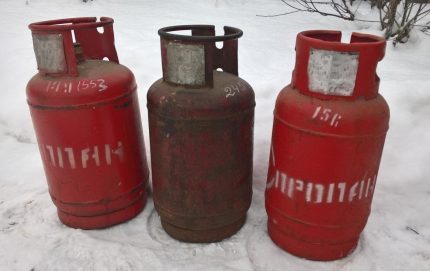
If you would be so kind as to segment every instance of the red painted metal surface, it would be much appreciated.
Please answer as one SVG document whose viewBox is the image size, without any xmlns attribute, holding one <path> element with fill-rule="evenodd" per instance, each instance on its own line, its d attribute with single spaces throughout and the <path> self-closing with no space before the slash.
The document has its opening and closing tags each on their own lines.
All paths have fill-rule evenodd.
<svg viewBox="0 0 430 271">
<path fill-rule="evenodd" d="M 353 33 L 349 44 L 340 43 L 341 33 L 334 31 L 306 31 L 298 34 L 296 46 L 296 64 L 293 74 L 292 83 L 281 91 L 277 99 L 275 108 L 271 150 L 265 199 L 268 216 L 268 232 L 273 241 L 283 249 L 295 255 L 313 260 L 335 260 L 346 256 L 354 250 L 370 213 L 371 203 L 386 133 L 388 129 L 389 109 L 384 99 L 378 93 L 379 79 L 376 74 L 376 65 L 383 58 L 385 49 L 385 40 L 375 36 Z"/>
<path fill-rule="evenodd" d="M 252 195 L 253 140 L 254 94 L 250 85 L 237 76 L 237 38 L 243 34 L 239 29 L 225 27 L 225 36 L 215 36 L 214 26 L 197 26 L 179 26 L 160 29 L 163 69 L 163 78 L 155 82 L 148 91 L 148 102 L 153 189 L 155 206 L 161 218 L 161 223 L 168 234 L 177 239 L 189 242 L 211 242 L 218 241 L 230 236 L 239 230 L 245 221 Z M 192 30 L 192 36 L 176 35 L 169 32 L 178 30 Z M 223 49 L 216 49 L 215 41 L 223 41 Z M 215 70 L 221 67 L 224 72 Z"/>
<path fill-rule="evenodd" d="M 27 84 L 27 97 L 52 200 L 57 207 L 59 218 L 66 225 L 77 228 L 90 229 L 107 227 L 131 219 L 143 209 L 147 196 L 146 190 L 149 172 L 146 159 L 135 80 L 131 70 L 119 64 L 115 49 L 112 25 L 114 20 L 102 17 L 100 22 L 96 22 L 96 18 L 74 18 L 36 23 L 29 26 L 32 31 L 39 72 Z M 72 31 L 80 47 L 73 44 Z M 104 27 L 103 35 L 98 33 L 97 27 Z M 105 56 L 111 61 L 102 61 Z"/>
</svg>

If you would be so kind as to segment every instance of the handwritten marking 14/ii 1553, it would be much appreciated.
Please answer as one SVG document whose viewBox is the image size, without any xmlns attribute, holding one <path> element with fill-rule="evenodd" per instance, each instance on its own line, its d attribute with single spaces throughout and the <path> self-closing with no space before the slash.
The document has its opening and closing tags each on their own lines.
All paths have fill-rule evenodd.
<svg viewBox="0 0 430 271">
<path fill-rule="evenodd" d="M 73 89 L 77 91 L 77 92 L 91 90 L 95 90 L 99 92 L 105 91 L 108 87 L 105 83 L 105 79 L 92 79 L 90 80 L 68 81 L 50 81 L 47 86 L 46 88 L 46 92 L 56 92 L 71 93 Z"/>
</svg>

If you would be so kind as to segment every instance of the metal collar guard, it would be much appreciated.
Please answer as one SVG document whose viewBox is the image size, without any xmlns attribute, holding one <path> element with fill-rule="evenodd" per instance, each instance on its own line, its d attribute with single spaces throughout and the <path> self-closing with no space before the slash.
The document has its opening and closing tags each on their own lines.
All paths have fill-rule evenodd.
<svg viewBox="0 0 430 271">
<path fill-rule="evenodd" d="M 39 72 L 43 74 L 55 76 L 61 76 L 65 75 L 72 76 L 78 76 L 77 61 L 75 53 L 74 44 L 79 43 L 83 53 L 83 58 L 102 60 L 106 58 L 110 61 L 118 63 L 118 58 L 114 43 L 113 25 L 114 19 L 102 16 L 98 22 L 96 17 L 82 17 L 80 18 L 72 18 L 44 21 L 30 24 L 29 28 L 32 32 L 34 48 Z M 97 31 L 101 26 L 104 30 L 102 34 Z"/>
<path fill-rule="evenodd" d="M 320 30 L 303 31 L 297 35 L 296 46 L 296 64 L 293 72 L 292 85 L 303 93 L 312 96 L 322 99 L 355 99 L 361 97 L 368 99 L 378 96 L 379 78 L 376 73 L 377 63 L 384 57 L 386 42 L 382 37 L 366 34 L 356 33 L 352 33 L 350 43 L 342 43 L 341 40 L 342 33 L 338 31 Z"/>
<path fill-rule="evenodd" d="M 161 48 L 163 72 L 163 80 L 171 84 L 197 88 L 205 86 L 210 88 L 213 87 L 213 71 L 218 69 L 238 76 L 238 58 L 237 54 L 238 44 L 238 38 L 242 36 L 243 32 L 237 28 L 224 26 L 224 36 L 215 36 L 215 27 L 212 25 L 181 25 L 162 28 L 158 31 L 161 41 Z M 173 34 L 169 32 L 191 30 L 191 35 Z M 222 49 L 217 48 L 215 42 L 223 42 Z"/>
<path fill-rule="evenodd" d="M 220 36 L 215 36 L 215 25 L 179 25 L 177 26 L 172 26 L 166 27 L 159 29 L 158 33 L 162 38 L 171 40 L 188 41 L 213 42 L 223 41 L 240 38 L 243 34 L 243 31 L 237 28 L 232 27 L 228 26 L 224 26 L 224 35 Z M 176 34 L 169 33 L 175 31 L 181 31 L 184 30 L 192 30 L 192 36 Z"/>
</svg>

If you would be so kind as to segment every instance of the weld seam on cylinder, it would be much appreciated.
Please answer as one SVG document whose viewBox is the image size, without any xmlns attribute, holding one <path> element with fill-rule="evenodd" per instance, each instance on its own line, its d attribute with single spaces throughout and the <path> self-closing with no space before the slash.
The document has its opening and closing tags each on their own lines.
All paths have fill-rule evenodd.
<svg viewBox="0 0 430 271">
<path fill-rule="evenodd" d="M 181 213 L 166 211 L 167 209 L 157 204 L 154 204 L 154 205 L 157 210 L 161 210 L 161 212 L 173 215 L 173 216 L 177 216 L 189 218 L 200 218 L 204 219 L 205 218 L 218 217 L 227 215 L 231 215 L 231 212 L 227 212 L 215 215 L 209 216 L 211 215 L 200 215 L 202 216 L 190 215 L 188 216 Z M 246 213 L 249 208 L 251 204 L 250 202 L 245 209 L 244 207 L 244 212 Z M 234 212 L 237 213 L 243 213 L 240 211 L 238 212 Z"/>
<path fill-rule="evenodd" d="M 207 231 L 216 230 L 228 227 L 238 222 L 243 220 L 246 221 L 247 214 L 245 213 L 244 215 L 233 221 L 228 223 L 229 224 L 224 224 L 217 227 L 212 227 L 198 228 L 192 227 L 188 228 L 180 226 L 179 226 L 164 219 L 163 218 L 163 222 L 168 224 L 172 226 L 173 227 L 186 231 L 191 232 L 203 232 Z"/>
<path fill-rule="evenodd" d="M 136 92 L 137 88 L 138 87 L 135 87 L 129 92 L 125 94 L 112 98 L 98 101 L 99 102 L 88 103 L 84 104 L 72 105 L 59 106 L 43 105 L 32 104 L 28 99 L 27 101 L 28 105 L 35 109 L 44 110 L 49 110 L 53 109 L 58 110 L 68 110 L 83 109 L 91 107 L 95 107 L 104 106 L 116 101 L 116 100 L 120 100 L 127 97 L 132 95 Z"/>
<path fill-rule="evenodd" d="M 129 207 L 133 205 L 137 202 L 141 200 L 146 200 L 147 198 L 147 194 L 146 196 L 145 193 L 143 194 L 132 201 L 125 206 L 117 209 L 111 209 L 107 212 L 105 212 L 101 213 L 97 212 L 93 215 L 79 215 L 69 212 L 65 211 L 57 206 L 58 210 L 65 214 L 77 217 L 94 217 L 103 216 L 118 212 Z"/>
<path fill-rule="evenodd" d="M 296 218 L 294 218 L 284 213 L 284 212 L 277 208 L 269 205 L 266 205 L 271 209 L 272 209 L 276 211 L 278 215 L 297 223 L 305 224 L 311 226 L 326 228 L 333 229 L 339 229 L 355 227 L 361 224 L 344 224 L 341 226 L 331 225 L 327 225 L 310 223 L 306 221 L 301 220 Z M 362 224 L 366 225 L 365 224 L 367 223 L 367 219 L 366 217 L 366 222 Z"/>
<path fill-rule="evenodd" d="M 143 193 L 141 194 L 139 193 L 131 202 L 127 202 L 127 205 L 118 207 L 114 209 L 103 209 L 103 211 L 98 210 L 93 212 L 87 212 L 92 214 L 77 214 L 66 210 L 62 208 L 54 202 L 59 211 L 66 214 L 77 217 L 90 217 L 108 215 L 122 210 L 127 208 L 132 205 L 141 200 L 146 200 L 147 196 Z M 104 204 L 99 204 L 102 205 Z"/>
<path fill-rule="evenodd" d="M 209 118 L 201 118 L 197 119 L 187 118 L 172 118 L 172 117 L 160 114 L 155 110 L 148 108 L 149 113 L 152 114 L 157 117 L 171 120 L 186 121 L 197 121 L 195 122 L 203 121 L 201 122 L 205 121 L 220 120 L 232 118 L 244 115 L 251 113 L 253 113 L 254 107 L 243 111 L 228 115 L 219 117 Z"/>
<path fill-rule="evenodd" d="M 50 196 L 55 199 L 58 203 L 67 205 L 78 206 L 83 205 L 87 206 L 90 205 L 94 205 L 99 204 L 105 201 L 105 199 L 96 201 L 80 202 L 71 202 L 61 201 L 59 200 L 49 192 Z M 109 199 L 110 202 L 118 200 L 123 198 L 126 197 L 126 196 L 136 192 L 141 188 L 144 190 L 148 187 L 147 182 L 143 181 L 138 185 L 129 190 L 130 192 L 121 195 L 112 199 Z M 147 179 L 149 176 L 145 178 Z"/>
<path fill-rule="evenodd" d="M 308 239 L 297 238 L 298 235 L 296 234 L 291 234 L 291 232 L 287 231 L 281 229 L 281 227 L 275 227 L 277 231 L 281 232 L 285 234 L 286 232 L 286 236 L 293 239 L 298 240 L 311 245 L 322 245 L 322 246 L 326 245 L 333 246 L 337 246 L 348 243 L 354 242 L 358 239 L 360 235 L 357 235 L 355 238 L 349 239 L 348 240 L 335 243 L 329 241 L 325 242 L 313 242 L 306 240 Z"/>
<path fill-rule="evenodd" d="M 287 234 L 288 238 L 294 239 L 301 242 L 305 243 L 309 245 L 326 246 L 331 246 L 335 247 L 350 243 L 355 243 L 359 237 L 355 238 L 349 240 L 336 243 L 328 242 L 311 242 L 305 239 L 299 238 L 297 238 L 297 235 Z M 285 234 L 286 232 L 278 228 L 277 230 Z M 300 256 L 299 256 L 299 257 L 303 258 Z"/>
<path fill-rule="evenodd" d="M 355 138 L 375 138 L 384 137 L 389 129 L 379 134 L 375 134 L 371 135 L 372 134 L 366 135 L 342 135 L 329 133 L 314 131 L 297 126 L 293 124 L 289 123 L 281 118 L 275 112 L 274 115 L 275 119 L 285 125 L 300 131 L 303 132 L 319 136 L 324 136 L 342 138 L 354 139 Z"/>
</svg>

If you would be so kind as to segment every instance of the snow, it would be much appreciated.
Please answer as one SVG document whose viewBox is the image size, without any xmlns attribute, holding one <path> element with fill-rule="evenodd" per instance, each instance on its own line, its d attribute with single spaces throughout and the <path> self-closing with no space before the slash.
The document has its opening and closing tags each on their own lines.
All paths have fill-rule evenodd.
<svg viewBox="0 0 430 271">
<path fill-rule="evenodd" d="M 267 18 L 257 17 L 256 14 L 275 14 L 288 11 L 287 7 L 279 0 L 213 0 L 197 1 L 175 0 L 96 0 L 84 3 L 78 0 L 2 0 L 0 4 L 0 40 L 2 44 L 0 52 L 0 83 L 1 87 L 0 118 L 0 270 L 293 270 L 297 271 L 312 270 L 430 270 L 430 184 L 428 180 L 430 173 L 430 37 L 416 31 L 407 45 L 387 46 L 386 56 L 377 68 L 381 78 L 380 93 L 385 97 L 391 108 L 390 130 L 387 137 L 370 218 L 361 238 L 357 250 L 345 259 L 331 262 L 314 262 L 294 257 L 275 246 L 267 235 L 266 224 L 267 218 L 264 207 L 264 193 L 269 153 L 273 109 L 276 96 L 282 87 L 289 83 L 294 62 L 295 37 L 298 32 L 311 29 L 342 29 L 346 41 L 352 31 L 380 34 L 377 23 L 348 22 L 312 14 L 295 13 L 287 16 Z M 241 28 L 245 34 L 239 41 L 239 74 L 254 87 L 257 102 L 255 128 L 254 193 L 246 224 L 236 235 L 219 243 L 207 244 L 187 244 L 173 240 L 162 229 L 151 198 L 142 213 L 130 222 L 102 230 L 87 231 L 68 228 L 59 222 L 55 208 L 50 199 L 26 101 L 25 90 L 26 83 L 37 70 L 28 23 L 37 21 L 78 16 L 109 16 L 115 19 L 114 29 L 120 61 L 134 72 L 138 83 L 145 140 L 149 159 L 146 92 L 150 85 L 161 76 L 161 63 L 157 30 L 168 25 L 201 23 L 219 26 L 229 25 Z M 364 9 L 359 16 L 376 15 Z"/>
</svg>

